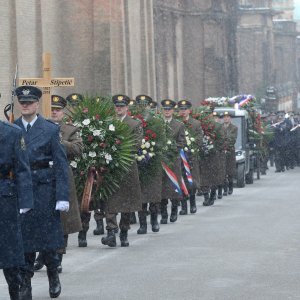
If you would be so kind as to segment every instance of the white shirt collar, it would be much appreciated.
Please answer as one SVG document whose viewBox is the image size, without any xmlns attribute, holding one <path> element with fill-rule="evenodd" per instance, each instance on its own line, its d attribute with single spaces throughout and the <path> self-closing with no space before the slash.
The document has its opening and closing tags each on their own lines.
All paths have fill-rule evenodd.
<svg viewBox="0 0 300 300">
<path fill-rule="evenodd" d="M 123 121 L 127 115 L 126 114 L 120 118 L 119 119 L 122 123 Z"/>
<path fill-rule="evenodd" d="M 32 127 L 36 121 L 38 117 L 37 114 L 35 117 L 30 123 L 28 122 L 22 117 L 22 122 L 25 129 L 26 129 L 28 124 L 32 125 L 30 126 Z"/>
<path fill-rule="evenodd" d="M 164 118 L 164 119 L 166 123 L 170 123 L 172 121 L 172 117 L 169 119 Z"/>
</svg>

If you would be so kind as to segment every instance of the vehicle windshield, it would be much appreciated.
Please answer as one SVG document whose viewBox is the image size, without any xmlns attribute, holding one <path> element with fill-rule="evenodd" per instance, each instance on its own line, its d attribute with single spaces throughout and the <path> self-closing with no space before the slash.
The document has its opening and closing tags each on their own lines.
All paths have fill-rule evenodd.
<svg viewBox="0 0 300 300">
<path fill-rule="evenodd" d="M 235 149 L 238 150 L 242 150 L 242 144 L 243 146 L 242 141 L 242 117 L 232 117 L 231 120 L 233 125 L 237 126 L 238 128 L 238 132 L 237 139 L 235 145 Z"/>
</svg>

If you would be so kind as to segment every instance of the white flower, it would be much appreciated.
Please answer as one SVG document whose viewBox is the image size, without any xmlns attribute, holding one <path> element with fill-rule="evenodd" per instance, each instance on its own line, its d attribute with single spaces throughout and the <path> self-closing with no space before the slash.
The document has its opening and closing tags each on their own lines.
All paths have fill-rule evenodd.
<svg viewBox="0 0 300 300">
<path fill-rule="evenodd" d="M 146 148 L 150 148 L 150 146 L 151 146 L 149 142 L 146 142 L 145 145 Z"/>
<path fill-rule="evenodd" d="M 112 124 L 110 124 L 108 129 L 111 131 L 115 131 L 115 126 Z"/>
<path fill-rule="evenodd" d="M 145 142 L 145 139 L 142 139 L 142 144 L 145 144 L 146 140 Z"/>
<path fill-rule="evenodd" d="M 90 124 L 90 119 L 84 119 L 86 120 L 82 121 L 82 124 L 86 126 Z"/>
<path fill-rule="evenodd" d="M 93 132 L 93 136 L 97 136 L 101 135 L 101 130 L 94 130 Z"/>
<path fill-rule="evenodd" d="M 107 153 L 108 154 L 105 154 L 106 163 L 109 164 L 110 162 L 111 160 L 112 162 L 112 156 L 111 155 Z"/>
<path fill-rule="evenodd" d="M 90 151 L 88 155 L 88 156 L 94 158 L 92 157 L 96 157 L 96 152 L 94 151 Z"/>
<path fill-rule="evenodd" d="M 87 158 L 87 154 L 85 153 L 83 153 L 82 156 L 85 160 Z"/>
<path fill-rule="evenodd" d="M 142 152 L 144 155 L 147 154 L 147 150 L 143 150 Z"/>
<path fill-rule="evenodd" d="M 74 168 L 77 168 L 77 162 L 75 161 L 71 161 L 70 165 Z"/>
<path fill-rule="evenodd" d="M 195 141 L 195 138 L 191 137 L 190 139 L 192 142 Z"/>
<path fill-rule="evenodd" d="M 142 144 L 141 147 L 143 150 L 145 148 L 145 144 Z"/>
<path fill-rule="evenodd" d="M 151 146 L 150 151 L 152 151 L 153 153 L 154 149 L 153 146 L 152 148 Z"/>
<path fill-rule="evenodd" d="M 113 145 L 112 148 L 113 151 L 116 151 L 117 150 L 116 146 Z"/>
<path fill-rule="evenodd" d="M 185 146 L 184 151 L 188 151 L 188 148 L 186 147 Z"/>
<path fill-rule="evenodd" d="M 154 155 L 155 157 L 155 153 L 149 153 L 149 157 L 152 158 Z"/>
<path fill-rule="evenodd" d="M 138 156 L 137 159 L 138 161 L 142 161 L 143 159 L 143 157 L 142 156 Z"/>
<path fill-rule="evenodd" d="M 153 146 L 155 146 L 156 143 L 152 141 L 151 144 Z"/>
<path fill-rule="evenodd" d="M 196 151 L 193 149 L 191 149 L 191 153 L 194 153 Z"/>
<path fill-rule="evenodd" d="M 173 144 L 172 143 L 171 140 L 168 140 L 167 143 L 169 145 Z"/>
<path fill-rule="evenodd" d="M 189 133 L 188 131 L 185 131 L 185 134 L 186 136 L 190 134 Z"/>
<path fill-rule="evenodd" d="M 191 143 L 188 139 L 187 144 L 188 146 L 192 144 Z"/>
</svg>

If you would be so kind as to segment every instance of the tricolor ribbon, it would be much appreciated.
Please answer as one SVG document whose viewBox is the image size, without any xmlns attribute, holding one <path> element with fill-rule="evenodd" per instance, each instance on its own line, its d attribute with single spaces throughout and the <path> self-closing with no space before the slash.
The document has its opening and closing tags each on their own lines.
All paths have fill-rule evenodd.
<svg viewBox="0 0 300 300">
<path fill-rule="evenodd" d="M 185 196 L 189 196 L 189 193 L 187 188 L 185 184 L 184 178 L 182 176 L 181 179 L 181 188 Z"/>
<path fill-rule="evenodd" d="M 253 96 L 249 95 L 243 95 L 239 102 L 239 107 L 241 107 L 245 105 L 250 101 L 253 100 Z"/>
<path fill-rule="evenodd" d="M 162 166 L 162 167 L 171 181 L 174 187 L 175 187 L 175 191 L 181 195 L 182 195 L 182 191 L 179 184 L 178 180 L 174 172 L 163 162 L 161 162 Z"/>
<path fill-rule="evenodd" d="M 188 163 L 185 153 L 183 149 L 180 150 L 180 155 L 183 163 L 186 174 L 187 179 L 191 187 L 193 185 L 193 181 L 191 172 L 189 163 Z"/>
</svg>

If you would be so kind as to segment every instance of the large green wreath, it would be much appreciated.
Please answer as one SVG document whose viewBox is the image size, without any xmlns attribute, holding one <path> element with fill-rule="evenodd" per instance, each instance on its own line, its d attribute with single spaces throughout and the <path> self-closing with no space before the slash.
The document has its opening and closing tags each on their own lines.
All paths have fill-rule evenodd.
<svg viewBox="0 0 300 300">
<path fill-rule="evenodd" d="M 132 152 L 135 141 L 130 129 L 126 124 L 121 122 L 115 118 L 115 113 L 113 104 L 110 98 L 106 97 L 85 97 L 76 107 L 72 108 L 71 116 L 73 123 L 81 129 L 80 133 L 83 141 L 84 146 L 83 155 L 71 162 L 71 166 L 77 170 L 76 182 L 78 195 L 82 195 L 85 183 L 90 169 L 93 168 L 101 177 L 101 183 L 97 188 L 93 198 L 94 204 L 101 200 L 106 200 L 119 188 L 119 184 L 128 171 L 134 159 Z"/>
</svg>

